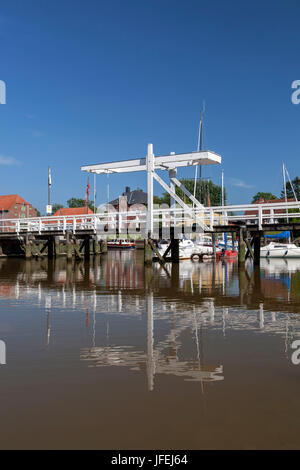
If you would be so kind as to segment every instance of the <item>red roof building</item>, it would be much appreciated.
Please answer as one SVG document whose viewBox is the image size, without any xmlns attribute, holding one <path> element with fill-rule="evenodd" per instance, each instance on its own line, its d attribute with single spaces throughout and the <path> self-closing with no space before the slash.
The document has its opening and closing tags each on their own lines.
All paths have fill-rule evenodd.
<svg viewBox="0 0 300 470">
<path fill-rule="evenodd" d="M 262 214 L 262 216 L 267 215 L 269 215 L 268 216 L 265 220 L 263 216 L 263 223 L 278 223 L 280 218 L 284 217 L 285 213 L 282 209 L 278 209 L 274 208 L 276 209 L 263 209 Z M 244 215 L 249 217 L 246 222 L 252 224 L 250 223 L 254 224 L 257 223 L 256 216 L 258 219 L 258 210 L 247 210 L 249 211 L 245 211 Z M 253 204 L 267 204 L 284 203 L 285 199 L 284 198 L 278 199 L 266 200 L 262 198 L 258 199 L 260 200 L 254 202 Z M 287 202 L 294 202 L 294 199 L 287 199 Z M 271 213 L 271 218 L 269 217 L 270 215 Z"/>
<path fill-rule="evenodd" d="M 88 208 L 84 206 L 83 207 L 67 208 L 62 208 L 57 210 L 53 215 L 54 216 L 67 216 L 80 215 L 93 214 L 93 212 L 88 206 Z"/>
<path fill-rule="evenodd" d="M 21 197 L 16 194 L 14 195 L 8 195 L 0 196 L 0 220 L 7 219 L 15 219 L 24 218 L 37 217 L 37 212 L 35 208 Z"/>
</svg>

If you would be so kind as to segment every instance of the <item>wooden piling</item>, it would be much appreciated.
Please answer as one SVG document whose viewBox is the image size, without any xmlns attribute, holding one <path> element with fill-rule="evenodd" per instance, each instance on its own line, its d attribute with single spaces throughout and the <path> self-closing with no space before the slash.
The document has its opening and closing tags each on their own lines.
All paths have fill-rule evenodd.
<svg viewBox="0 0 300 470">
<path fill-rule="evenodd" d="M 73 252 L 73 247 L 71 239 L 69 234 L 67 234 L 66 239 L 66 249 L 67 261 L 71 261 L 72 260 Z"/>
<path fill-rule="evenodd" d="M 100 247 L 99 242 L 97 237 L 96 235 L 93 242 L 94 246 L 94 255 L 100 255 Z"/>
<path fill-rule="evenodd" d="M 51 236 L 48 240 L 48 259 L 53 259 L 55 256 L 55 245 L 54 241 L 52 237 Z"/>
<path fill-rule="evenodd" d="M 106 240 L 102 240 L 101 243 L 101 254 L 106 254 L 107 252 L 107 242 Z"/>
<path fill-rule="evenodd" d="M 153 253 L 151 245 L 148 240 L 149 239 L 145 239 L 144 242 L 144 264 L 147 265 L 152 265 L 153 255 Z"/>
<path fill-rule="evenodd" d="M 84 257 L 86 260 L 90 258 L 90 241 L 89 237 L 86 237 L 84 241 Z"/>
<path fill-rule="evenodd" d="M 28 235 L 27 234 L 25 241 L 25 259 L 30 260 L 32 257 L 32 253 L 31 246 Z"/>
<path fill-rule="evenodd" d="M 243 229 L 241 228 L 239 232 L 239 243 L 238 260 L 238 264 L 239 266 L 243 266 L 245 263 L 246 245 L 244 238 Z"/>
<path fill-rule="evenodd" d="M 173 238 L 171 241 L 171 256 L 172 262 L 178 263 L 179 261 L 179 239 L 177 239 Z"/>
<path fill-rule="evenodd" d="M 212 237 L 213 253 L 213 258 L 216 259 L 216 236 L 214 232 L 212 232 Z"/>
<path fill-rule="evenodd" d="M 55 257 L 59 257 L 61 254 L 61 249 L 60 242 L 58 237 L 55 237 Z"/>
<path fill-rule="evenodd" d="M 260 232 L 259 232 L 255 234 L 254 241 L 254 265 L 259 266 L 260 264 Z"/>
</svg>

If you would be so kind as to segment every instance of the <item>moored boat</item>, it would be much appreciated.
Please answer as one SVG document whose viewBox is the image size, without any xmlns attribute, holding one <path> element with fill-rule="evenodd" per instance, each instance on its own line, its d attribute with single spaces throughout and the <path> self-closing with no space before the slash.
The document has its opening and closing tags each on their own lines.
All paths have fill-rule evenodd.
<svg viewBox="0 0 300 470">
<path fill-rule="evenodd" d="M 300 258 L 300 247 L 297 247 L 295 244 L 291 243 L 278 243 L 272 242 L 267 245 L 260 248 L 260 256 L 264 258 Z"/>
<path fill-rule="evenodd" d="M 226 259 L 226 260 L 230 259 L 234 259 L 237 257 L 238 253 L 237 251 L 233 250 L 228 250 L 222 249 L 221 251 L 217 252 L 217 258 L 218 260 L 222 259 Z"/>
<path fill-rule="evenodd" d="M 134 249 L 136 245 L 135 241 L 130 240 L 116 239 L 114 240 L 108 240 L 107 243 L 107 247 L 111 249 Z"/>
</svg>

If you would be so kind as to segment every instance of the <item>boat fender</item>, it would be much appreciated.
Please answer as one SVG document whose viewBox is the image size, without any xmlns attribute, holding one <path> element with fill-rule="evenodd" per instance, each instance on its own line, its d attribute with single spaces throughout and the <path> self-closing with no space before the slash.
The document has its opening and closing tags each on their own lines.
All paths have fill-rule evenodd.
<svg viewBox="0 0 300 470">
<path fill-rule="evenodd" d="M 284 255 L 285 257 L 288 253 L 288 250 L 286 250 L 286 253 L 285 251 Z"/>
<path fill-rule="evenodd" d="M 270 251 L 267 251 L 267 252 L 266 256 L 269 257 L 270 255 Z"/>
</svg>

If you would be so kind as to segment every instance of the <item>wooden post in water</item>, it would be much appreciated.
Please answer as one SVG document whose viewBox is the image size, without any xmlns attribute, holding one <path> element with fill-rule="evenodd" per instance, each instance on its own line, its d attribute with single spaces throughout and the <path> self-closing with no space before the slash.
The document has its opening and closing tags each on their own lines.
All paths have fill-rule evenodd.
<svg viewBox="0 0 300 470">
<path fill-rule="evenodd" d="M 100 255 L 100 247 L 99 243 L 98 238 L 99 237 L 95 236 L 94 241 L 94 255 Z"/>
<path fill-rule="evenodd" d="M 259 266 L 260 264 L 260 232 L 259 232 L 255 234 L 254 239 L 254 265 Z"/>
<path fill-rule="evenodd" d="M 107 242 L 106 240 L 102 240 L 101 243 L 101 254 L 106 254 L 107 252 Z"/>
<path fill-rule="evenodd" d="M 55 256 L 55 246 L 53 238 L 54 237 L 50 237 L 48 240 L 48 259 L 53 259 Z"/>
<path fill-rule="evenodd" d="M 66 249 L 67 261 L 71 261 L 72 259 L 73 252 L 73 248 L 69 233 L 67 233 L 66 240 Z"/>
<path fill-rule="evenodd" d="M 175 227 L 170 227 L 171 246 L 171 256 L 172 262 L 176 262 L 175 263 L 179 262 L 179 239 L 175 238 Z"/>
<path fill-rule="evenodd" d="M 26 235 L 25 244 L 25 259 L 27 259 L 28 260 L 32 258 L 32 252 L 30 243 L 28 235 Z"/>
<path fill-rule="evenodd" d="M 215 261 L 216 258 L 216 236 L 214 232 L 212 232 L 212 237 L 213 253 L 213 257 Z"/>
<path fill-rule="evenodd" d="M 58 257 L 59 257 L 61 253 L 61 249 L 59 248 L 61 248 L 59 240 L 59 237 L 55 237 L 55 256 Z"/>
<path fill-rule="evenodd" d="M 245 244 L 243 233 L 243 228 L 240 228 L 239 235 L 239 244 L 238 261 L 238 265 L 240 266 L 244 266 L 245 262 L 246 246 L 246 242 Z"/>
<path fill-rule="evenodd" d="M 179 239 L 175 239 L 174 237 L 171 242 L 171 258 L 173 263 L 178 263 L 179 261 Z"/>
<path fill-rule="evenodd" d="M 145 238 L 144 243 L 144 264 L 147 265 L 152 265 L 153 256 L 153 252 L 150 244 L 147 238 L 146 240 Z"/>
<path fill-rule="evenodd" d="M 88 237 L 86 237 L 84 241 L 84 257 L 85 259 L 89 259 L 90 257 L 90 238 Z"/>
</svg>

